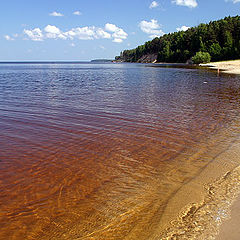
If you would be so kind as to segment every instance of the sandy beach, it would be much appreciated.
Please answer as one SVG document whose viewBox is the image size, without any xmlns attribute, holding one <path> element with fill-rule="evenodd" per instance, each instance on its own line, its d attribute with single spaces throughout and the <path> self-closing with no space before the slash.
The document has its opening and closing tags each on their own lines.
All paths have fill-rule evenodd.
<svg viewBox="0 0 240 240">
<path fill-rule="evenodd" d="M 224 71 L 224 73 L 235 74 L 240 74 L 240 60 L 233 60 L 231 61 L 214 62 L 213 62 L 206 64 L 200 64 L 200 66 L 203 66 L 208 67 L 212 69 L 218 69 L 222 71 Z"/>
<path fill-rule="evenodd" d="M 229 219 L 225 220 L 221 226 L 220 229 L 218 236 L 217 235 L 216 240 L 227 240 L 229 239 L 234 240 L 238 240 L 240 235 L 239 223 L 240 221 L 240 195 L 236 200 L 232 206 L 230 211 L 231 211 Z M 229 74 L 240 74 L 240 60 L 234 60 L 232 61 L 213 62 L 206 64 L 201 64 L 201 66 L 210 67 L 208 68 L 219 70 Z"/>
<path fill-rule="evenodd" d="M 239 223 L 240 221 L 240 196 L 239 196 L 234 203 L 231 208 L 231 212 L 230 217 L 228 220 L 224 221 L 221 227 L 218 235 L 215 240 L 227 240 L 229 239 L 234 240 L 238 240 L 240 235 Z M 230 74 L 240 74 L 240 60 L 232 60 L 234 61 L 215 62 L 207 64 L 203 64 L 200 66 L 207 66 L 213 69 L 218 69 Z"/>
<path fill-rule="evenodd" d="M 234 203 L 231 208 L 231 215 L 229 219 L 224 222 L 223 223 L 220 229 L 219 235 L 216 238 L 216 240 L 239 240 L 240 232 L 239 226 L 240 218 L 240 195 L 237 200 Z"/>
<path fill-rule="evenodd" d="M 192 181 L 187 184 L 183 187 L 178 192 L 169 202 L 166 211 L 169 216 L 171 216 L 171 210 L 181 208 L 183 209 L 176 212 L 181 212 L 176 221 L 172 220 L 172 229 L 168 229 L 166 235 L 164 235 L 163 239 L 174 239 L 172 233 L 179 238 L 175 239 L 186 239 L 185 236 L 189 239 L 194 239 L 205 240 L 209 239 L 224 240 L 239 240 L 240 232 L 238 227 L 240 218 L 240 208 L 239 187 L 239 177 L 240 169 L 238 163 L 240 148 L 240 143 L 236 142 L 227 150 L 218 155 L 213 162 Z M 186 195 L 188 196 L 189 204 L 181 200 L 186 199 Z M 199 228 L 194 225 L 196 224 L 202 227 Z M 195 210 L 195 215 L 190 212 Z M 232 170 L 226 172 L 226 170 L 232 168 Z M 205 229 L 203 232 L 200 228 Z M 184 232 L 184 236 L 180 235 Z M 222 175 L 224 171 L 226 173 Z"/>
</svg>

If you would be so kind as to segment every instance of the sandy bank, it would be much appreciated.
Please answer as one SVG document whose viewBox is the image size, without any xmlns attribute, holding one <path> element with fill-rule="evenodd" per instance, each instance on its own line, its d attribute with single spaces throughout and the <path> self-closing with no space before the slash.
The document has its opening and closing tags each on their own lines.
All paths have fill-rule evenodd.
<svg viewBox="0 0 240 240">
<path fill-rule="evenodd" d="M 240 168 L 239 164 L 240 142 L 236 141 L 227 148 L 218 154 L 214 153 L 207 154 L 210 156 L 216 156 L 212 162 L 195 178 L 180 189 L 173 198 L 169 201 L 165 211 L 166 214 L 165 219 L 169 218 L 171 225 L 162 235 L 162 239 L 196 239 L 200 240 L 215 239 L 217 236 L 217 240 L 230 240 L 240 239 L 239 228 L 234 227 L 239 223 L 239 211 L 240 205 L 239 198 L 237 199 L 240 189 Z M 176 212 L 180 213 L 178 217 L 174 217 Z M 186 198 L 188 199 L 188 203 L 186 205 Z M 223 145 L 219 146 L 221 150 Z M 228 238 L 224 238 L 227 236 L 231 236 Z M 235 225 L 232 224 L 233 221 Z"/>
<path fill-rule="evenodd" d="M 240 60 L 235 60 L 231 61 L 227 61 L 217 62 L 213 62 L 206 64 L 200 64 L 200 66 L 204 66 L 208 67 L 212 69 L 218 69 L 224 71 L 225 73 L 234 74 L 240 74 Z"/>
<path fill-rule="evenodd" d="M 230 219 L 226 220 L 222 225 L 220 229 L 219 235 L 217 236 L 216 240 L 239 240 L 240 238 L 240 230 L 239 226 L 240 220 L 240 195 L 237 200 L 234 203 L 231 208 L 231 214 Z"/>
</svg>

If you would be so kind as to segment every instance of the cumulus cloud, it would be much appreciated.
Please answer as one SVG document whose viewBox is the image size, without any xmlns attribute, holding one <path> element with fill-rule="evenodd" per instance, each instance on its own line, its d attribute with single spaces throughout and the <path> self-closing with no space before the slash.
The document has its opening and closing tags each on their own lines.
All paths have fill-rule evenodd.
<svg viewBox="0 0 240 240">
<path fill-rule="evenodd" d="M 13 41 L 15 39 L 11 37 L 12 36 L 6 35 L 3 37 L 8 41 Z"/>
<path fill-rule="evenodd" d="M 24 31 L 24 35 L 25 33 L 29 38 L 30 40 L 37 41 L 43 41 L 44 36 L 43 35 L 42 30 L 38 28 L 36 28 L 32 30 L 28 30 L 24 29 L 23 33 Z"/>
<path fill-rule="evenodd" d="M 70 30 L 62 34 L 67 37 L 67 38 L 72 39 L 76 38 L 80 40 L 85 40 L 102 39 L 107 39 L 111 38 L 111 34 L 108 33 L 101 28 L 98 28 L 94 26 L 90 26 L 92 27 L 83 27 L 73 28 Z"/>
<path fill-rule="evenodd" d="M 125 39 L 127 39 L 128 34 L 122 29 L 113 24 L 109 23 L 108 23 L 106 24 L 105 25 L 105 30 L 112 33 L 112 35 L 111 35 L 113 38 L 113 42 L 118 43 L 124 42 L 122 41 Z"/>
<path fill-rule="evenodd" d="M 178 32 L 179 31 L 186 31 L 191 27 L 183 26 L 179 28 L 176 28 Z"/>
<path fill-rule="evenodd" d="M 96 33 L 97 37 L 95 38 L 101 38 L 110 39 L 111 38 L 111 34 L 105 31 L 101 28 L 97 28 Z"/>
<path fill-rule="evenodd" d="M 91 26 L 73 28 L 67 31 L 62 31 L 57 27 L 53 25 L 48 25 L 42 30 L 38 28 L 36 28 L 32 30 L 28 30 L 24 29 L 24 34 L 27 35 L 28 39 L 35 41 L 42 41 L 45 39 L 62 39 L 64 40 L 69 39 L 71 40 L 76 39 L 83 40 L 104 39 L 113 39 L 114 42 L 121 42 L 125 39 L 127 38 L 128 34 L 122 29 L 113 24 L 109 23 L 105 25 L 105 29 L 99 27 Z"/>
<path fill-rule="evenodd" d="M 118 29 L 117 31 L 112 34 L 112 36 L 116 39 L 126 39 L 128 35 L 127 35 L 126 31 L 125 33 L 123 29 Z"/>
<path fill-rule="evenodd" d="M 162 27 L 158 24 L 157 20 L 152 19 L 150 22 L 144 20 L 140 22 L 139 26 L 140 28 L 143 32 L 148 34 L 150 38 L 153 38 L 158 37 L 164 35 L 164 33 L 160 28 Z"/>
<path fill-rule="evenodd" d="M 79 11 L 75 11 L 74 13 L 73 11 L 73 15 L 76 15 L 79 16 L 83 14 Z"/>
<path fill-rule="evenodd" d="M 62 17 L 65 16 L 61 13 L 59 13 L 55 11 L 49 14 L 51 16 L 58 17 Z"/>
<path fill-rule="evenodd" d="M 196 0 L 172 0 L 172 3 L 175 3 L 176 5 L 185 6 L 190 8 L 194 8 L 198 6 L 198 4 Z M 235 1 L 237 0 L 233 0 Z"/>
<path fill-rule="evenodd" d="M 153 1 L 150 5 L 149 7 L 150 9 L 158 7 L 159 4 L 157 3 L 159 2 Z"/>
<path fill-rule="evenodd" d="M 110 32 L 115 32 L 119 29 L 118 28 L 117 26 L 113 24 L 108 23 L 106 24 L 105 25 L 105 29 Z"/>
<path fill-rule="evenodd" d="M 51 38 L 55 39 L 60 38 L 60 39 L 64 39 L 68 38 L 64 35 L 65 34 L 61 32 L 60 29 L 55 26 L 51 25 L 47 25 L 44 29 L 45 33 L 46 31 L 45 37 L 47 38 Z"/>
<path fill-rule="evenodd" d="M 66 37 L 72 39 L 77 38 L 81 40 L 92 40 L 98 37 L 96 37 L 97 35 L 95 31 L 95 27 L 77 27 L 79 28 L 74 28 L 69 31 L 68 31 L 64 33 Z"/>
</svg>

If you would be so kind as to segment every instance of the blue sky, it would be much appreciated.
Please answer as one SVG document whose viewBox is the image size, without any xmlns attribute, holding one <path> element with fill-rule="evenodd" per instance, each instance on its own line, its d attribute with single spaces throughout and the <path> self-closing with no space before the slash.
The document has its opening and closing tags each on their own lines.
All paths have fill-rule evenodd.
<svg viewBox="0 0 240 240">
<path fill-rule="evenodd" d="M 212 20 L 217 20 L 226 16 L 234 16 L 239 14 L 240 6 L 240 0 L 131 0 L 43 0 L 39 1 L 27 0 L 2 0 L 0 10 L 0 61 L 41 60 L 88 60 L 100 58 L 113 58 L 123 50 L 133 48 L 155 37 L 189 27 L 195 26 L 201 23 L 206 23 Z"/>
</svg>

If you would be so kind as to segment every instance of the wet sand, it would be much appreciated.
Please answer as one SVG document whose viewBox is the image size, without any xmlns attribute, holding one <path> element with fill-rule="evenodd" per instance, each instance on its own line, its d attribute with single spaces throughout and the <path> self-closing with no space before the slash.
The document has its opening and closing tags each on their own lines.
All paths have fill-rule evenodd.
<svg viewBox="0 0 240 240">
<path fill-rule="evenodd" d="M 203 66 L 210 67 L 212 69 L 218 69 L 224 71 L 224 73 L 235 74 L 240 74 L 240 60 L 233 60 L 231 61 L 214 62 L 213 62 L 206 64 L 202 64 L 199 66 Z"/>
<path fill-rule="evenodd" d="M 220 229 L 219 233 L 215 240 L 227 240 L 231 239 L 232 240 L 236 240 L 240 239 L 240 231 L 239 227 L 240 219 L 240 195 L 235 201 L 231 207 L 229 215 L 223 222 L 223 223 L 220 228 Z M 201 64 L 201 66 L 206 66 L 212 69 L 218 69 L 224 72 L 224 73 L 233 74 L 240 74 L 240 60 L 235 60 L 231 61 L 214 62 L 206 64 Z"/>
<path fill-rule="evenodd" d="M 239 240 L 240 238 L 240 230 L 239 226 L 240 220 L 240 196 L 239 196 L 232 206 L 231 209 L 231 214 L 230 218 L 223 223 L 220 230 L 219 234 L 216 238 L 216 240 L 230 240 L 228 239 L 235 240 Z"/>
<path fill-rule="evenodd" d="M 220 230 L 220 233 L 217 240 L 232 240 L 239 239 L 240 231 L 236 229 L 236 225 L 239 225 L 240 199 L 238 199 L 232 207 L 232 205 L 236 198 L 240 190 L 240 169 L 239 164 L 240 144 L 239 142 L 235 142 L 227 149 L 218 154 L 216 158 L 204 169 L 200 172 L 198 176 L 183 186 L 169 202 L 163 217 L 169 222 L 171 222 L 171 227 L 166 228 L 166 232 L 161 234 L 163 239 L 191 239 L 206 240 L 215 239 Z M 234 213 L 230 214 L 231 208 Z M 178 212 L 178 216 L 174 215 Z M 233 219 L 229 219 L 231 215 Z M 224 237 L 228 235 L 228 239 Z"/>
</svg>

